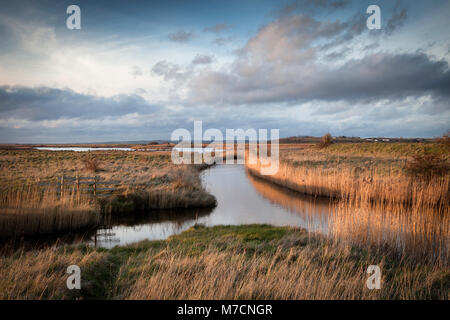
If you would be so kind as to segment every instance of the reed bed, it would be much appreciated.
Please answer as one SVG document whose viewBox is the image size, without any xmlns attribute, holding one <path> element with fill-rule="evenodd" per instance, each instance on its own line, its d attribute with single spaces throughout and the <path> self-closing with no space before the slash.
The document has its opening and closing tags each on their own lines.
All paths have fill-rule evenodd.
<svg viewBox="0 0 450 320">
<path fill-rule="evenodd" d="M 96 153 L 10 150 L 0 150 L 0 237 L 8 237 L 77 231 L 85 227 L 96 226 L 111 214 L 129 214 L 138 211 L 148 212 L 154 209 L 205 207 L 213 207 L 216 203 L 215 198 L 204 190 L 200 182 L 199 171 L 206 166 L 178 165 L 172 164 L 169 153 L 157 153 L 110 151 L 96 151 Z M 73 184 L 68 186 L 62 198 L 58 189 L 38 186 L 40 181 L 58 181 L 62 175 L 72 177 L 94 175 L 104 181 L 119 180 L 121 184 L 112 192 L 103 197 L 96 197 L 84 191 L 75 189 Z"/>
<path fill-rule="evenodd" d="M 311 167 L 297 166 L 281 161 L 278 172 L 274 175 L 261 176 L 265 179 L 298 192 L 314 196 L 322 196 L 347 200 L 354 203 L 370 203 L 379 202 L 403 204 L 407 207 L 414 207 L 431 206 L 435 207 L 444 206 L 448 203 L 450 191 L 450 175 L 439 177 L 430 181 L 423 181 L 409 177 L 397 170 L 386 174 L 385 169 L 372 168 L 368 170 L 358 169 L 360 167 L 340 167 L 324 169 Z M 261 164 L 253 165 L 247 164 L 248 171 L 259 175 Z"/>
<path fill-rule="evenodd" d="M 101 221 L 100 207 L 96 200 L 89 194 L 78 192 L 75 189 L 66 191 L 62 197 L 54 189 L 50 188 L 43 189 L 37 186 L 24 186 L 0 194 L 0 237 L 13 237 L 27 235 L 34 235 L 54 233 L 59 233 L 97 226 Z"/>
<path fill-rule="evenodd" d="M 412 207 L 405 211 L 403 206 L 395 204 L 356 205 L 345 201 L 335 203 L 329 222 L 328 235 L 333 238 L 356 245 L 364 244 L 380 251 L 380 255 L 387 247 L 389 254 L 395 254 L 398 258 L 407 257 L 421 264 L 445 266 L 450 268 L 450 211 L 448 206 L 443 207 L 438 210 L 434 207 Z"/>
<path fill-rule="evenodd" d="M 341 199 L 357 204 L 381 202 L 388 203 L 400 203 L 408 207 L 447 206 L 450 198 L 450 172 L 448 164 L 450 159 L 450 151 L 447 147 L 437 143 L 427 144 L 416 144 L 349 143 L 345 144 L 333 144 L 327 148 L 319 149 L 312 145 L 297 145 L 296 149 L 291 146 L 280 148 L 280 160 L 278 172 L 273 175 L 260 177 L 303 194 Z M 408 165 L 412 155 L 418 155 L 414 152 L 423 152 L 427 155 L 433 155 L 446 165 L 439 168 L 441 175 L 425 179 L 408 174 Z M 258 175 L 262 167 L 260 162 L 251 165 L 247 160 L 246 166 L 250 172 Z M 427 163 L 421 163 L 425 168 Z"/>
<path fill-rule="evenodd" d="M 353 245 L 364 245 L 383 250 L 390 247 L 390 254 L 395 253 L 398 257 L 405 256 L 415 259 L 418 263 L 448 265 L 450 256 L 449 252 L 450 246 L 450 214 L 448 206 L 437 209 L 433 207 L 411 207 L 406 210 L 402 205 L 393 203 L 359 204 L 343 200 L 336 200 L 319 197 L 306 196 L 280 187 L 274 184 L 269 184 L 259 177 L 249 174 L 249 179 L 256 191 L 271 201 L 301 216 L 307 229 L 327 236 L 331 239 L 335 239 Z"/>
<path fill-rule="evenodd" d="M 389 247 L 389 253 L 402 257 L 408 257 L 419 263 L 430 265 L 448 265 L 450 244 L 450 212 L 449 199 L 450 173 L 424 180 L 406 174 L 404 168 L 407 157 L 392 157 L 392 153 L 396 150 L 395 145 L 387 148 L 388 152 L 382 153 L 384 147 L 379 150 L 377 156 L 339 154 L 337 150 L 354 153 L 362 148 L 365 153 L 368 146 L 347 146 L 334 146 L 334 152 L 327 150 L 318 150 L 312 147 L 281 149 L 281 159 L 278 172 L 274 175 L 261 175 L 259 171 L 261 167 L 260 163 L 253 165 L 246 163 L 249 174 L 277 185 L 309 196 L 329 199 L 329 209 L 321 216 L 308 216 L 308 211 L 298 195 L 299 201 L 286 200 L 276 188 L 259 186 L 259 182 L 253 182 L 256 190 L 271 200 L 303 215 L 308 224 L 307 229 L 327 234 L 330 238 L 351 244 L 366 245 L 382 251 Z M 410 150 L 409 146 L 401 145 L 401 150 Z M 432 145 L 426 148 L 438 148 Z"/>
</svg>

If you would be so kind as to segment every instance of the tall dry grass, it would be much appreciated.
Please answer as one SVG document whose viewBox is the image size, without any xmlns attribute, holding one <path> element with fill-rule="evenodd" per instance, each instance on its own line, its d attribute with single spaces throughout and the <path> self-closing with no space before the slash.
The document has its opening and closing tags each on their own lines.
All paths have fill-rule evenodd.
<svg viewBox="0 0 450 320">
<path fill-rule="evenodd" d="M 448 265 L 450 254 L 450 210 L 448 206 L 438 209 L 434 207 L 411 207 L 406 210 L 403 205 L 396 203 L 357 204 L 343 200 L 335 200 L 306 196 L 281 188 L 274 184 L 269 184 L 259 177 L 249 174 L 249 179 L 256 191 L 271 201 L 302 217 L 303 224 L 308 230 L 318 232 L 334 239 L 355 245 L 364 245 L 383 250 L 388 247 L 391 253 L 395 253 L 398 257 L 405 256 L 413 258 L 420 263 L 444 265 Z"/>
<path fill-rule="evenodd" d="M 260 164 L 252 165 L 247 162 L 246 167 L 251 175 L 297 192 L 317 197 L 326 197 L 332 199 L 328 212 L 319 219 L 315 213 L 310 217 L 305 214 L 305 223 L 309 223 L 308 229 L 328 234 L 331 238 L 357 245 L 365 245 L 383 250 L 388 247 L 397 257 L 409 257 L 417 262 L 432 265 L 447 265 L 450 257 L 450 173 L 442 170 L 445 157 L 440 156 L 438 161 L 430 161 L 433 169 L 439 164 L 439 174 L 425 172 L 426 180 L 411 174 L 403 168 L 406 161 L 391 158 L 387 155 L 373 157 L 345 156 L 303 149 L 295 150 L 282 150 L 279 171 L 273 176 L 264 176 L 259 174 Z M 259 187 L 253 183 L 264 196 L 292 210 L 299 212 L 304 211 L 303 205 L 296 207 L 297 203 L 284 199 L 277 190 Z M 428 163 L 420 163 L 429 168 Z"/>
<path fill-rule="evenodd" d="M 433 207 L 412 207 L 405 211 L 403 206 L 395 204 L 356 205 L 346 201 L 342 201 L 335 204 L 329 222 L 328 234 L 333 238 L 356 245 L 364 244 L 382 252 L 388 247 L 391 254 L 395 254 L 397 258 L 407 257 L 421 264 L 444 266 L 449 267 L 450 257 L 450 211 L 448 206 L 437 210 Z"/>
<path fill-rule="evenodd" d="M 434 267 L 426 271 L 413 267 L 399 266 L 397 270 L 390 272 L 391 279 L 382 283 L 383 290 L 369 290 L 365 285 L 367 278 L 366 269 L 369 264 L 375 263 L 384 271 L 387 267 L 381 257 L 370 256 L 362 260 L 355 260 L 355 253 L 350 249 L 328 244 L 320 246 L 303 248 L 291 245 L 289 249 L 280 248 L 274 253 L 260 253 L 251 255 L 241 252 L 208 250 L 198 255 L 191 256 L 164 251 L 150 259 L 138 269 L 138 276 L 131 286 L 125 288 L 121 286 L 115 287 L 118 297 L 128 299 L 283 299 L 403 299 L 448 298 L 447 293 L 440 288 L 436 288 L 436 282 L 442 275 L 442 269 Z M 133 260 L 129 260 L 129 265 L 124 267 L 117 283 L 121 283 L 120 278 L 128 279 L 129 274 L 125 271 L 133 266 Z M 290 245 L 287 238 L 285 244 Z M 295 243 L 295 238 L 291 240 Z"/>
<path fill-rule="evenodd" d="M 241 226 L 207 228 L 197 227 L 163 242 L 145 242 L 132 246 L 104 251 L 86 248 L 50 248 L 32 251 L 19 251 L 12 255 L 0 255 L 0 299 L 61 299 L 84 298 L 135 299 L 448 299 L 448 268 L 437 265 L 426 266 L 414 262 L 406 257 L 400 259 L 361 247 L 334 242 L 300 230 L 265 226 Z M 82 271 L 82 290 L 68 290 L 66 286 L 66 267 L 73 264 L 79 265 Z M 378 265 L 382 271 L 381 290 L 370 290 L 366 287 L 367 275 L 366 270 L 369 265 Z"/>
<path fill-rule="evenodd" d="M 150 262 L 143 267 L 140 275 L 134 284 L 124 294 L 124 298 L 129 299 L 278 299 L 370 299 L 378 297 L 377 291 L 369 291 L 362 286 L 365 280 L 363 267 L 338 272 L 336 268 L 348 263 L 346 256 L 342 256 L 327 266 L 319 267 L 314 263 L 312 258 L 324 258 L 315 255 L 315 252 L 303 252 L 293 248 L 287 256 L 278 251 L 275 255 L 264 254 L 255 255 L 249 260 L 244 253 L 235 254 L 215 252 L 205 252 L 198 256 L 188 257 L 181 255 L 166 253 L 162 253 L 155 262 Z"/>
<path fill-rule="evenodd" d="M 66 231 L 74 231 L 98 225 L 100 221 L 100 208 L 96 200 L 90 195 L 85 193 L 77 192 L 76 189 L 66 191 L 62 197 L 54 189 L 48 188 L 44 189 L 38 186 L 22 186 L 21 188 L 17 188 L 1 193 L 0 200 L 0 237 L 10 237 L 26 235 L 34 235 L 54 233 L 58 233 Z"/>
<path fill-rule="evenodd" d="M 366 170 L 358 166 L 342 166 L 329 168 L 301 166 L 295 166 L 288 162 L 281 161 L 278 172 L 274 175 L 261 177 L 267 180 L 301 193 L 316 196 L 321 196 L 344 199 L 352 203 L 359 204 L 379 202 L 390 203 L 401 203 L 408 207 L 434 206 L 436 207 L 448 205 L 450 190 L 450 174 L 427 181 L 420 180 L 406 175 L 400 171 L 392 171 L 387 173 L 385 168 L 379 169 L 375 167 Z M 258 175 L 261 167 L 260 163 L 254 165 L 247 163 L 248 171 Z"/>
<path fill-rule="evenodd" d="M 55 299 L 72 299 L 77 298 L 77 290 L 67 290 L 66 282 L 68 275 L 66 272 L 68 266 L 73 265 L 77 265 L 83 270 L 83 274 L 87 274 L 90 270 L 99 272 L 108 266 L 106 259 L 107 254 L 95 251 L 85 252 L 77 250 L 61 250 L 53 248 L 31 251 L 19 251 L 10 256 L 0 256 L 0 300 L 7 300 L 22 299 L 26 300 Z M 83 283 L 85 291 L 89 290 L 96 283 L 94 278 L 92 282 L 86 281 Z"/>
</svg>

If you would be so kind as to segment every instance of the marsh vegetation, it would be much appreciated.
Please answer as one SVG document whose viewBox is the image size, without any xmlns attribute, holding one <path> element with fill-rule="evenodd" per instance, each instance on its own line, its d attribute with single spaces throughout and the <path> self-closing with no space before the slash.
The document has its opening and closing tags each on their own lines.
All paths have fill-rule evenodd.
<svg viewBox="0 0 450 320">
<path fill-rule="evenodd" d="M 162 241 L 143 241 L 137 244 L 108 250 L 85 247 L 75 247 L 50 248 L 41 251 L 21 252 L 0 259 L 0 299 L 88 299 L 92 298 L 125 299 L 448 299 L 449 270 L 438 266 L 425 266 L 407 258 L 399 259 L 392 255 L 360 246 L 343 245 L 296 228 L 278 227 L 263 225 L 242 226 L 219 226 L 211 228 L 196 226 L 181 234 Z M 82 289 L 69 291 L 65 285 L 66 269 L 69 264 L 78 264 L 83 271 Z M 366 269 L 369 264 L 378 264 L 383 270 L 383 290 L 369 290 L 365 285 L 367 278 Z"/>
<path fill-rule="evenodd" d="M 206 207 L 215 205 L 215 199 L 203 189 L 198 173 L 201 168 L 193 166 L 177 166 L 172 164 L 167 153 L 150 153 L 111 151 L 96 151 L 95 154 L 66 151 L 61 152 L 43 151 L 9 151 L 1 150 L 0 155 L 0 236 L 4 237 L 73 231 L 98 225 L 103 217 L 113 214 L 124 214 L 152 209 L 174 208 Z M 58 183 L 61 176 L 91 176 L 94 174 L 100 180 L 117 180 L 121 183 L 114 191 L 103 197 L 96 197 L 91 193 L 83 191 L 70 184 L 62 190 L 56 185 L 40 185 L 41 181 L 53 181 Z"/>
<path fill-rule="evenodd" d="M 181 234 L 157 241 L 143 241 L 130 245 L 105 249 L 88 246 L 63 245 L 33 250 L 4 248 L 0 256 L 0 299 L 52 299 L 97 298 L 132 299 L 449 299 L 450 286 L 449 257 L 450 214 L 449 209 L 449 145 L 438 143 L 333 143 L 320 148 L 313 144 L 280 145 L 280 169 L 275 176 L 262 176 L 258 174 L 259 165 L 246 164 L 250 185 L 262 197 L 291 211 L 301 212 L 302 228 L 292 226 L 246 225 L 205 227 L 197 224 Z M 157 208 L 200 207 L 215 204 L 215 199 L 202 186 L 198 170 L 204 167 L 171 165 L 169 153 L 117 152 L 96 152 L 95 174 L 105 179 L 121 179 L 123 187 L 115 191 L 105 200 L 98 201 L 88 193 L 66 192 L 64 199 L 53 192 L 33 187 L 39 179 L 63 175 L 92 174 L 93 169 L 86 165 L 85 154 L 66 152 L 51 153 L 39 151 L 1 151 L 2 217 L 35 214 L 57 224 L 61 231 L 95 223 L 97 214 L 126 215 L 137 210 L 149 212 Z M 82 291 L 67 291 L 65 268 L 71 264 L 78 264 L 84 271 Z M 382 270 L 382 290 L 369 290 L 365 285 L 368 265 L 378 265 Z M 316 218 L 318 201 L 301 201 L 301 193 L 313 199 L 321 199 L 324 217 Z M 45 219 L 34 224 L 32 219 L 25 218 L 23 224 L 46 226 Z M 4 222 L 2 230 L 11 230 L 11 225 Z M 226 207 L 221 209 L 232 210 L 233 202 Z"/>
</svg>

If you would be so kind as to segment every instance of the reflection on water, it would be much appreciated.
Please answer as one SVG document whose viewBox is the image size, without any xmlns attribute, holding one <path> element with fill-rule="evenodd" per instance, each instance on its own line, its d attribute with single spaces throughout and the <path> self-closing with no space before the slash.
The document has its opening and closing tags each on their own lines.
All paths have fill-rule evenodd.
<svg viewBox="0 0 450 320">
<path fill-rule="evenodd" d="M 170 210 L 152 211 L 150 215 L 138 215 L 130 217 L 126 217 L 116 218 L 110 221 L 107 226 L 98 229 L 94 236 L 92 236 L 88 242 L 91 245 L 98 247 L 111 248 L 117 245 L 125 245 L 144 240 L 160 240 L 165 239 L 174 234 L 178 234 L 192 226 L 203 216 L 209 213 L 211 209 L 196 209 L 184 210 L 179 209 L 177 210 Z"/>
<path fill-rule="evenodd" d="M 392 205 L 376 207 L 358 207 L 341 202 L 331 204 L 331 200 L 306 196 L 276 186 L 249 174 L 242 165 L 217 165 L 202 172 L 202 183 L 207 190 L 216 197 L 218 204 L 216 208 L 205 210 L 190 210 L 167 212 L 152 211 L 148 215 L 114 220 L 106 227 L 98 229 L 95 236 L 91 236 L 89 243 L 96 246 L 109 248 L 118 245 L 125 245 L 146 239 L 155 240 L 165 239 L 170 236 L 182 232 L 197 223 L 208 226 L 221 225 L 264 224 L 279 226 L 294 226 L 320 232 L 334 238 L 343 239 L 363 244 L 388 245 L 410 253 L 419 254 L 435 259 L 439 254 L 444 262 L 449 257 L 449 233 L 448 212 L 438 212 L 430 210 L 424 214 L 423 209 L 406 209 Z"/>
<path fill-rule="evenodd" d="M 109 227 L 98 229 L 96 236 L 92 237 L 89 243 L 93 245 L 108 248 L 118 245 L 125 245 L 146 239 L 155 240 L 165 239 L 171 235 L 177 234 L 187 229 L 197 223 L 209 226 L 220 225 L 269 224 L 279 226 L 298 226 L 321 231 L 326 230 L 330 209 L 328 200 L 322 200 L 304 196 L 277 187 L 250 176 L 242 165 L 217 165 L 202 172 L 202 182 L 206 189 L 217 198 L 218 206 L 210 210 L 194 210 L 152 213 L 146 218 L 132 217 L 128 221 L 122 220 L 112 221 Z"/>
<path fill-rule="evenodd" d="M 252 185 L 259 194 L 273 204 L 280 206 L 301 217 L 302 221 L 300 226 L 309 230 L 327 234 L 329 227 L 329 223 L 333 210 L 332 203 L 329 198 L 309 196 L 294 192 L 267 182 L 247 172 L 247 176 Z"/>
<path fill-rule="evenodd" d="M 447 264 L 449 259 L 450 238 L 449 207 L 443 205 L 439 211 L 434 208 L 412 208 L 406 209 L 400 205 L 392 204 L 369 206 L 359 206 L 341 201 L 332 203 L 331 200 L 306 196 L 276 186 L 248 173 L 242 165 L 217 165 L 202 172 L 202 183 L 207 190 L 217 198 L 218 206 L 211 209 L 196 209 L 155 211 L 130 217 L 116 218 L 103 227 L 86 233 L 81 237 L 77 235 L 65 235 L 55 240 L 61 243 L 74 243 L 83 242 L 93 246 L 109 248 L 119 245 L 125 245 L 147 239 L 152 240 L 162 240 L 179 233 L 198 223 L 208 226 L 221 225 L 264 224 L 279 226 L 293 226 L 305 228 L 311 231 L 317 231 L 333 238 L 342 239 L 360 244 L 381 246 L 388 245 L 405 252 L 423 257 L 422 261 L 439 259 Z M 38 247 L 56 243 L 54 238 L 39 237 L 30 239 L 29 247 Z M 13 239 L 12 242 L 23 242 L 22 239 Z"/>
<path fill-rule="evenodd" d="M 317 227 L 327 222 L 322 218 L 329 213 L 328 201 L 322 201 L 284 190 L 255 178 L 248 174 L 243 165 L 219 165 L 205 171 L 202 177 L 205 188 L 217 198 L 218 206 L 207 216 L 203 217 L 198 221 L 208 226 L 217 225 L 264 224 L 269 224 L 277 226 L 288 226 Z"/>
</svg>

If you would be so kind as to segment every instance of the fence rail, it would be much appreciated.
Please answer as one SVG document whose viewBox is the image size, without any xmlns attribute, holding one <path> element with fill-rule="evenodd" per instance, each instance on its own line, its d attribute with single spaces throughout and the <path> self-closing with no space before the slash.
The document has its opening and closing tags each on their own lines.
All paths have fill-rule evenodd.
<svg viewBox="0 0 450 320">
<path fill-rule="evenodd" d="M 51 179 L 54 181 L 39 181 L 38 184 L 40 186 L 53 186 L 60 190 L 61 196 L 64 196 L 65 188 L 67 186 L 72 186 L 76 187 L 77 191 L 92 191 L 95 196 L 99 195 L 98 193 L 106 191 L 115 191 L 120 184 L 121 186 L 121 181 L 116 180 L 106 181 L 102 180 L 100 176 L 86 177 L 80 176 L 72 177 L 64 175 L 60 177 Z M 114 186 L 112 187 L 100 187 L 102 186 Z"/>
</svg>

